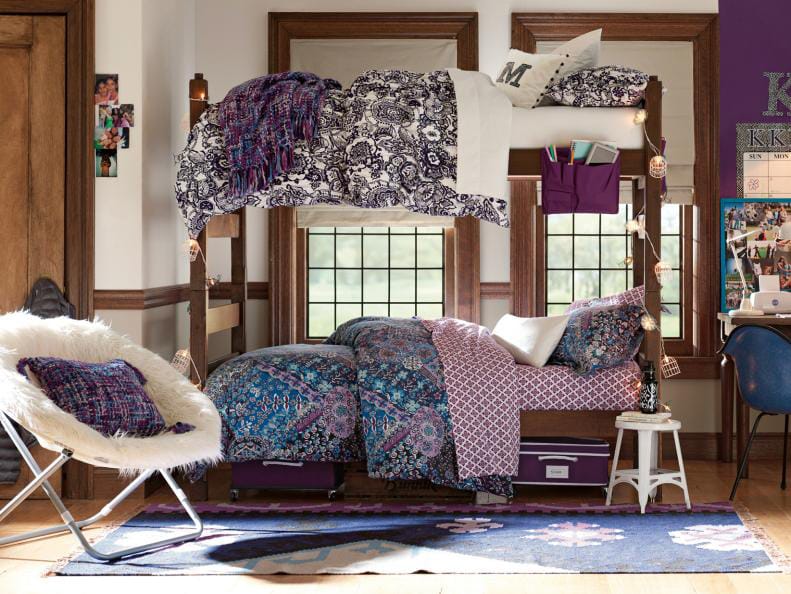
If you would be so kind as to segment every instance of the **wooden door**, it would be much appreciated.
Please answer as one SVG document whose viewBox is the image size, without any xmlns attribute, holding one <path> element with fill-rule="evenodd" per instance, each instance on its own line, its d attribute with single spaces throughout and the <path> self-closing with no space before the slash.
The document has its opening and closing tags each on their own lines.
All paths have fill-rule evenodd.
<svg viewBox="0 0 791 594">
<path fill-rule="evenodd" d="M 64 290 L 65 263 L 65 207 L 66 115 L 65 86 L 66 29 L 64 16 L 0 16 L 0 72 L 3 76 L 0 88 L 0 235 L 0 313 L 21 308 L 32 284 L 41 276 L 48 276 Z"/>
</svg>

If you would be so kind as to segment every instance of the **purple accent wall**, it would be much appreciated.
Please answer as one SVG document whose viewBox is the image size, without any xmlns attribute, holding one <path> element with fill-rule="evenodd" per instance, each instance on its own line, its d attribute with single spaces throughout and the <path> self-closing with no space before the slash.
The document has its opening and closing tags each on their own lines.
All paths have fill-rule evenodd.
<svg viewBox="0 0 791 594">
<path fill-rule="evenodd" d="M 762 115 L 767 109 L 769 81 L 763 72 L 778 72 L 791 73 L 791 0 L 719 0 L 720 40 L 720 193 L 722 197 L 736 197 L 736 124 L 752 122 L 773 123 L 781 122 L 791 124 L 791 117 L 784 115 L 780 117 L 770 117 Z M 790 111 L 780 101 L 778 111 Z"/>
</svg>

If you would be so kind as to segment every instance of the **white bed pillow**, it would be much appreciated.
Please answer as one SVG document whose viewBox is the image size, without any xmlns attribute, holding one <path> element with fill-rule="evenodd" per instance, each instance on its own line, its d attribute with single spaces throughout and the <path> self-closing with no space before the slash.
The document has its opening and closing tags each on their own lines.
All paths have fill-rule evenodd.
<svg viewBox="0 0 791 594">
<path fill-rule="evenodd" d="M 558 80 L 561 69 L 565 64 L 565 56 L 554 54 L 531 54 L 515 49 L 511 49 L 505 63 L 497 77 L 496 84 L 509 98 L 514 106 L 519 107 L 531 108 L 537 106 L 544 94 L 552 84 Z"/>
<path fill-rule="evenodd" d="M 560 70 L 559 76 L 563 77 L 571 73 L 598 66 L 601 41 L 602 29 L 598 29 L 579 36 L 561 45 L 551 53 L 561 55 L 567 58 Z"/>
<path fill-rule="evenodd" d="M 512 354 L 517 363 L 526 364 L 536 367 L 543 367 L 561 340 L 570 316 L 562 315 L 546 317 L 524 318 L 506 314 L 497 323 L 492 333 L 494 340 Z"/>
</svg>

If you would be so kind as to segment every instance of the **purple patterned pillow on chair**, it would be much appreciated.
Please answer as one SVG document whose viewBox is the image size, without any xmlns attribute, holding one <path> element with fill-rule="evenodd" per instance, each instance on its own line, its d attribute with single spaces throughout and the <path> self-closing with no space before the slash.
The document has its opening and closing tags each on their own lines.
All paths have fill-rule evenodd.
<svg viewBox="0 0 791 594">
<path fill-rule="evenodd" d="M 616 305 L 614 306 L 586 307 L 571 312 L 569 320 L 561 340 L 549 360 L 549 364 L 563 365 L 570 367 L 579 374 L 586 375 L 598 370 L 622 365 L 636 355 L 644 334 L 640 321 L 644 311 L 641 305 Z"/>
<path fill-rule="evenodd" d="M 89 363 L 50 357 L 21 358 L 17 366 L 20 373 L 29 377 L 26 368 L 35 376 L 44 392 L 55 404 L 78 420 L 106 436 L 125 434 L 137 437 L 151 436 L 166 431 L 166 422 L 143 387 L 146 379 L 138 369 L 120 358 L 102 363 Z"/>
</svg>

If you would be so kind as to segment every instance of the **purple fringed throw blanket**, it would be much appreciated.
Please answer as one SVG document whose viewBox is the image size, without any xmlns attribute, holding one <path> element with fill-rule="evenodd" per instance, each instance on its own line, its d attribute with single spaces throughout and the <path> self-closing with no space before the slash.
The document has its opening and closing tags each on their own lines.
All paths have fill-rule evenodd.
<svg viewBox="0 0 791 594">
<path fill-rule="evenodd" d="M 322 79 L 312 73 L 296 72 L 286 72 L 258 77 L 231 89 L 219 106 L 219 122 L 223 130 L 230 169 L 229 192 L 231 196 L 240 197 L 256 191 L 265 190 L 275 177 L 290 170 L 293 165 L 294 144 L 299 140 L 312 140 L 317 132 L 319 118 L 326 91 L 330 89 L 340 89 L 340 84 L 332 79 Z"/>
</svg>

